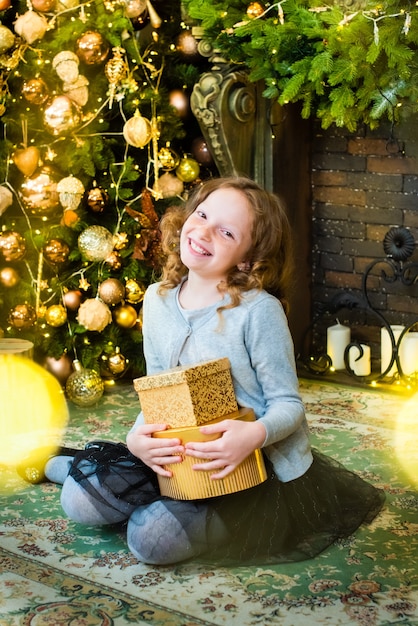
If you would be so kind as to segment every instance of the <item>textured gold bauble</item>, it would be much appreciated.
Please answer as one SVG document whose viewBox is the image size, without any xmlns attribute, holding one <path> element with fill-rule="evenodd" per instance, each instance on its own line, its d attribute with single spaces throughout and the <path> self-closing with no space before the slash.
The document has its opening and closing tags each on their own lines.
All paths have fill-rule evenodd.
<svg viewBox="0 0 418 626">
<path fill-rule="evenodd" d="M 70 251 L 70 247 L 64 240 L 60 239 L 50 239 L 46 244 L 43 250 L 44 256 L 51 264 L 56 265 L 60 265 L 66 262 L 68 258 Z"/>
<path fill-rule="evenodd" d="M 32 176 L 24 180 L 19 191 L 20 197 L 25 207 L 32 215 L 45 218 L 51 217 L 60 206 L 59 199 L 59 195 L 57 191 L 57 184 L 62 175 L 52 166 L 44 165 L 36 170 Z"/>
<path fill-rule="evenodd" d="M 134 279 L 127 279 L 125 287 L 125 297 L 126 301 L 132 304 L 140 303 L 143 299 L 145 294 L 145 286 L 141 283 Z"/>
<path fill-rule="evenodd" d="M 131 146 L 141 148 L 148 144 L 152 136 L 152 130 L 150 121 L 142 116 L 137 110 L 133 117 L 126 121 L 123 127 L 123 135 L 126 142 Z"/>
<path fill-rule="evenodd" d="M 184 182 L 189 183 L 194 181 L 198 178 L 200 171 L 200 167 L 196 160 L 190 157 L 185 157 L 181 159 L 178 167 L 176 169 L 176 174 L 179 179 Z"/>
<path fill-rule="evenodd" d="M 8 323 L 14 328 L 20 330 L 29 329 L 36 323 L 37 317 L 36 313 L 35 308 L 25 302 L 24 304 L 17 305 L 10 310 L 8 318 Z"/>
<path fill-rule="evenodd" d="M 125 287 L 118 279 L 114 278 L 108 278 L 102 282 L 99 286 L 98 291 L 101 300 L 107 304 L 111 305 L 115 305 L 121 302 L 125 295 Z"/>
<path fill-rule="evenodd" d="M 68 398 L 75 404 L 82 407 L 87 407 L 96 404 L 103 394 L 104 390 L 104 383 L 99 374 L 94 369 L 84 369 L 77 359 L 73 363 L 75 370 L 68 378 L 66 382 L 65 388 Z"/>
<path fill-rule="evenodd" d="M 109 46 L 107 42 L 101 34 L 95 31 L 87 31 L 76 41 L 76 53 L 80 60 L 87 65 L 101 65 L 106 59 L 109 52 Z"/>
<path fill-rule="evenodd" d="M 48 100 L 49 96 L 49 90 L 47 85 L 43 79 L 39 78 L 34 78 L 28 80 L 24 82 L 22 89 L 22 94 L 26 101 L 31 104 L 38 105 L 42 105 Z"/>
<path fill-rule="evenodd" d="M 0 270 L 0 282 L 4 287 L 8 288 L 12 288 L 17 285 L 20 279 L 19 273 L 15 269 L 11 267 L 5 267 Z"/>
<path fill-rule="evenodd" d="M 6 262 L 17 261 L 23 259 L 26 253 L 26 242 L 24 237 L 20 233 L 13 231 L 5 231 L 0 234 L 0 253 Z"/>
<path fill-rule="evenodd" d="M 15 42 L 15 36 L 9 28 L 0 24 L 0 54 L 3 54 L 13 46 Z"/>
<path fill-rule="evenodd" d="M 45 319 L 48 324 L 53 327 L 59 327 L 63 325 L 67 320 L 67 314 L 66 310 L 64 306 L 60 304 L 55 304 L 57 305 L 52 305 L 48 307 L 45 313 Z"/>
<path fill-rule="evenodd" d="M 123 304 L 119 306 L 114 310 L 113 315 L 116 323 L 123 328 L 129 329 L 135 326 L 137 319 L 138 314 L 135 308 L 130 305 Z"/>
<path fill-rule="evenodd" d="M 44 125 L 47 131 L 53 135 L 56 136 L 62 135 L 75 129 L 80 122 L 80 112 L 76 104 L 66 95 L 58 95 L 52 99 L 45 109 L 43 117 Z"/>
<path fill-rule="evenodd" d="M 263 5 L 259 2 L 255 1 L 256 2 L 251 2 L 248 7 L 246 12 L 248 17 L 251 19 L 256 19 L 260 17 L 264 13 L 265 9 Z"/>
<path fill-rule="evenodd" d="M 92 225 L 94 226 L 87 227 L 80 235 L 78 239 L 78 246 L 81 253 L 87 260 L 96 262 L 103 261 L 110 255 L 113 250 L 113 237 L 111 232 L 107 229 L 99 225 Z"/>
</svg>

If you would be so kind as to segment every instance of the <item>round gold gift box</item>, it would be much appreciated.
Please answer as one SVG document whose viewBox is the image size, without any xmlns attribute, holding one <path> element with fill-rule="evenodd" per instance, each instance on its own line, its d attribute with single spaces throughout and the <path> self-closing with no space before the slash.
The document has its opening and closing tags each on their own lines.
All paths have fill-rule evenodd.
<svg viewBox="0 0 418 626">
<path fill-rule="evenodd" d="M 193 470 L 193 465 L 205 462 L 205 459 L 198 459 L 184 455 L 182 462 L 165 466 L 173 473 L 171 478 L 158 476 L 159 487 L 162 495 L 181 500 L 190 500 L 201 499 L 224 495 L 244 490 L 262 483 L 267 477 L 263 456 L 261 450 L 256 449 L 230 474 L 223 479 L 210 479 L 212 472 Z M 193 441 L 209 441 L 219 438 L 221 434 L 205 435 L 200 432 L 200 425 L 188 427 L 172 428 L 154 433 L 153 436 L 157 438 L 179 438 L 183 444 Z M 206 425 L 222 421 L 226 419 L 235 419 L 247 421 L 255 421 L 255 416 L 253 410 L 248 408 L 243 408 L 209 422 Z"/>
</svg>

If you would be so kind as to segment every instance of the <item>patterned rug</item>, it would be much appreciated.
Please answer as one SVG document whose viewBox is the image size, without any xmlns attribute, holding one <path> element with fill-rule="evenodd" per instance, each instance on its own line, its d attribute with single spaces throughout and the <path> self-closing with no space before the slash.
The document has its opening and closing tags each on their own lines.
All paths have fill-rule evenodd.
<svg viewBox="0 0 418 626">
<path fill-rule="evenodd" d="M 416 419 L 418 399 L 386 393 L 301 380 L 301 389 L 311 427 L 314 446 L 387 491 L 386 507 L 370 526 L 361 528 L 355 535 L 335 544 L 315 559 L 300 563 L 263 567 L 215 568 L 189 562 L 176 566 L 153 567 L 139 563 L 127 552 L 123 531 L 112 528 L 85 528 L 66 519 L 59 505 L 59 487 L 48 483 L 33 486 L 21 485 L 13 492 L 4 491 L 0 498 L 0 626 L 125 626 L 129 624 L 161 626 L 303 626 L 307 624 L 375 626 L 418 626 L 418 494 L 416 481 L 418 452 Z M 138 411 L 138 399 L 130 384 L 120 384 L 106 392 L 96 408 L 71 408 L 71 419 L 65 443 L 80 446 L 92 439 L 123 439 Z"/>
</svg>

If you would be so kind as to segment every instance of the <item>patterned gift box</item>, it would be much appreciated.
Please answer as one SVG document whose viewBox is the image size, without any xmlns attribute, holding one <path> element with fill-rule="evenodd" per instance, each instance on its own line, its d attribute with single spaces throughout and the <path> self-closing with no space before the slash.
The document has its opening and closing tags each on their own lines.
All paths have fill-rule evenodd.
<svg viewBox="0 0 418 626">
<path fill-rule="evenodd" d="M 133 381 L 134 387 L 138 394 L 145 423 L 165 423 L 172 427 L 176 427 L 200 425 L 233 412 L 238 409 L 232 382 L 229 358 L 216 359 L 189 366 L 181 366 L 152 375 L 138 378 Z"/>
</svg>

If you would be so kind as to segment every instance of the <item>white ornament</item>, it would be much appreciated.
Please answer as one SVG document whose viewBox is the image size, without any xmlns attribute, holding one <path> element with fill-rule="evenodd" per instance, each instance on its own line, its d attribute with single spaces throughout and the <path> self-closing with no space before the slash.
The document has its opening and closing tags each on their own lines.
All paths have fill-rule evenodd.
<svg viewBox="0 0 418 626">
<path fill-rule="evenodd" d="M 13 201 L 13 195 L 12 193 L 8 188 L 4 186 L 0 186 L 0 216 L 6 211 L 8 207 L 12 205 Z"/>
<path fill-rule="evenodd" d="M 45 17 L 31 10 L 18 17 L 14 24 L 14 30 L 19 35 L 29 44 L 34 43 L 37 39 L 42 39 L 48 29 L 48 22 Z"/>
</svg>

